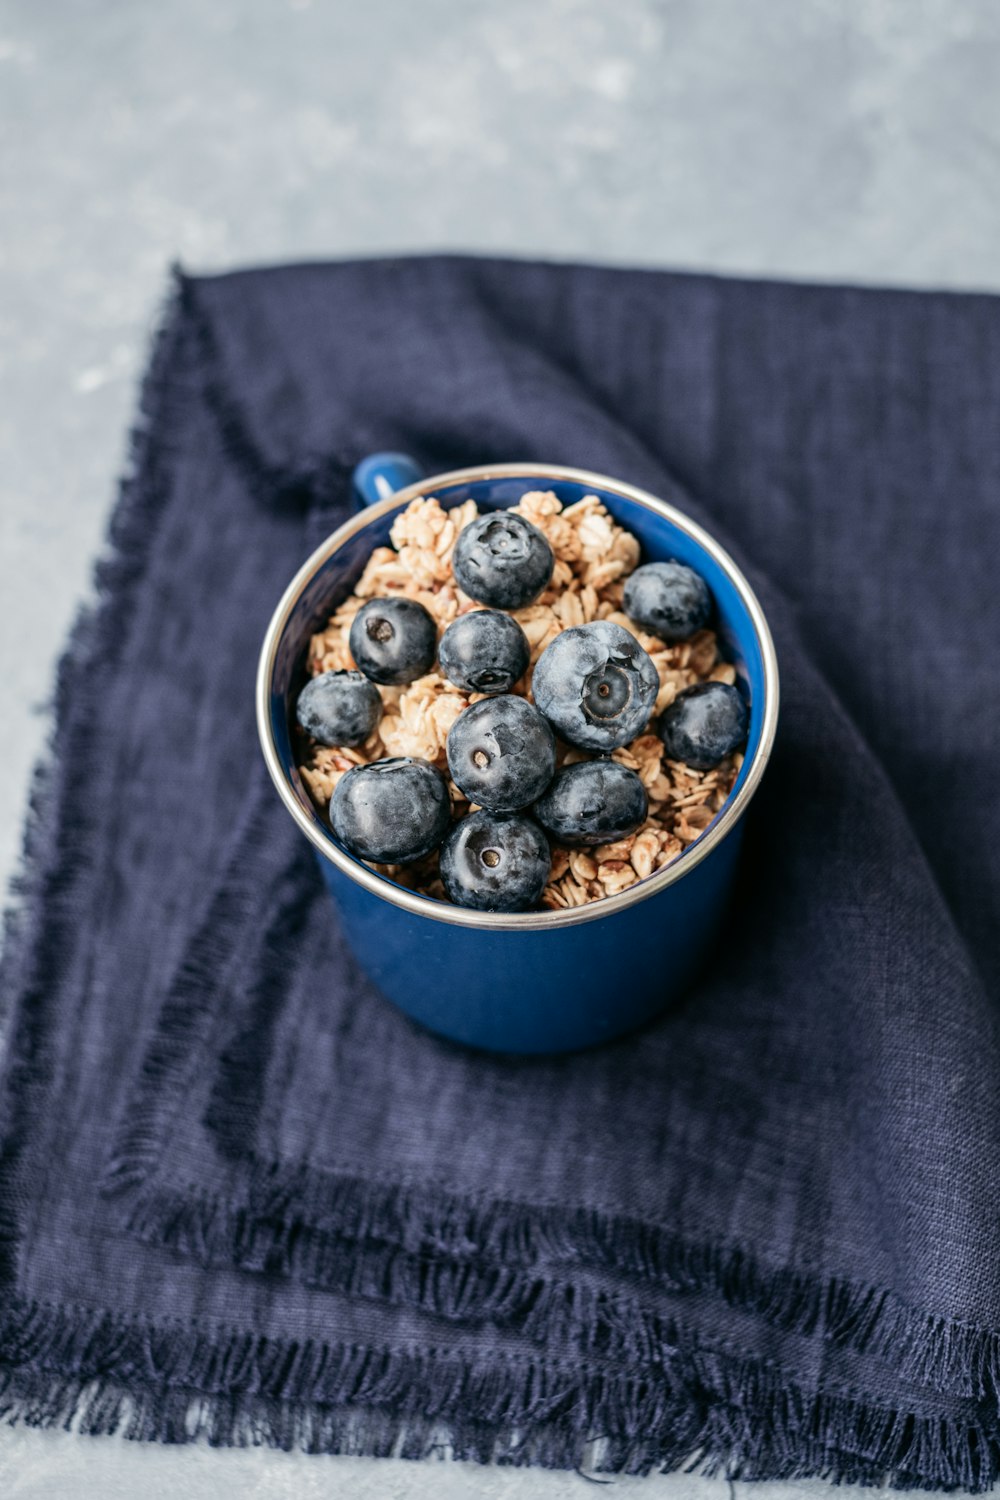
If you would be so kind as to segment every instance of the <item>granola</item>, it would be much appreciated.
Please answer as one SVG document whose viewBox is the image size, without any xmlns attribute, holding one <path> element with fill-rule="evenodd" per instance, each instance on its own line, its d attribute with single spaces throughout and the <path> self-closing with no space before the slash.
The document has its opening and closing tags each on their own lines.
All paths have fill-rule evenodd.
<svg viewBox="0 0 1000 1500">
<path fill-rule="evenodd" d="M 623 581 L 640 563 L 639 540 L 615 522 L 597 496 L 589 495 L 566 508 L 552 491 L 530 491 L 513 508 L 545 533 L 556 558 L 550 585 L 533 604 L 512 612 L 531 645 L 530 669 L 512 691 L 531 698 L 531 672 L 543 650 L 565 628 L 607 618 L 629 630 L 650 655 L 661 682 L 655 712 L 660 715 L 682 689 L 707 680 L 735 683 L 734 667 L 720 658 L 715 632 L 705 629 L 680 644 L 668 644 L 638 628 L 622 611 Z M 625 890 L 663 868 L 704 832 L 731 792 L 744 757 L 737 752 L 707 772 L 665 759 L 659 737 L 648 730 L 612 755 L 639 774 L 649 796 L 649 815 L 640 829 L 616 843 L 585 850 L 553 847 L 551 874 L 541 901 L 550 910 L 578 907 Z M 375 548 L 354 590 L 310 642 L 306 668 L 311 675 L 354 667 L 348 641 L 351 621 L 366 599 L 397 595 L 417 600 L 432 614 L 441 632 L 459 615 L 481 607 L 463 593 L 454 579 L 450 561 L 458 533 L 479 513 L 471 500 L 447 512 L 432 498 L 414 500 L 393 522 L 390 547 Z M 445 749 L 448 732 L 458 715 L 484 695 L 465 693 L 434 671 L 403 687 L 379 687 L 385 709 L 380 725 L 361 746 L 326 749 L 304 738 L 302 773 L 316 806 L 324 810 L 340 777 L 353 766 L 388 756 L 414 756 L 428 760 L 448 775 Z M 445 899 L 435 854 L 412 866 L 372 866 L 398 883 L 431 897 Z M 463 816 L 472 806 L 449 780 L 454 816 Z M 559 766 L 588 758 L 585 752 L 559 745 Z"/>
</svg>

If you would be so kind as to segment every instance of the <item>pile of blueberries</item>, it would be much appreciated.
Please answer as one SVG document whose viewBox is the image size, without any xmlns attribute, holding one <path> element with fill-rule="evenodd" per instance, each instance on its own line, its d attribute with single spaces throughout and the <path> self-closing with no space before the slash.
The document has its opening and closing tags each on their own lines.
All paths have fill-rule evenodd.
<svg viewBox="0 0 1000 1500">
<path fill-rule="evenodd" d="M 547 833 L 562 846 L 581 847 L 612 843 L 637 829 L 647 816 L 647 793 L 638 775 L 609 756 L 644 731 L 653 713 L 660 682 L 651 658 L 629 631 L 607 620 L 564 629 L 541 654 L 532 677 L 534 705 L 510 691 L 529 667 L 529 641 L 508 612 L 534 601 L 551 579 L 554 557 L 545 535 L 518 514 L 503 512 L 482 515 L 462 530 L 454 549 L 453 570 L 461 589 L 484 608 L 462 615 L 447 628 L 438 646 L 434 619 L 419 603 L 405 598 L 375 598 L 362 605 L 350 628 L 350 649 L 358 670 L 326 672 L 307 683 L 296 700 L 297 723 L 320 745 L 347 746 L 362 743 L 376 727 L 384 709 L 376 684 L 405 685 L 430 671 L 437 657 L 440 673 L 465 692 L 488 695 L 459 714 L 447 737 L 447 761 L 454 783 L 479 810 L 453 823 L 447 780 L 435 766 L 418 758 L 395 757 L 352 768 L 339 780 L 329 807 L 332 830 L 349 851 L 366 862 L 410 864 L 440 847 L 440 876 L 451 901 L 477 910 L 511 912 L 537 907 L 552 867 Z M 668 757 L 707 770 L 746 742 L 748 707 L 735 687 L 708 681 L 682 691 L 661 717 L 658 729 Z M 625 583 L 624 609 L 630 619 L 669 643 L 685 639 L 707 624 L 713 606 L 708 588 L 698 573 L 675 561 L 640 566 Z M 556 737 L 596 757 L 556 771 Z"/>
</svg>

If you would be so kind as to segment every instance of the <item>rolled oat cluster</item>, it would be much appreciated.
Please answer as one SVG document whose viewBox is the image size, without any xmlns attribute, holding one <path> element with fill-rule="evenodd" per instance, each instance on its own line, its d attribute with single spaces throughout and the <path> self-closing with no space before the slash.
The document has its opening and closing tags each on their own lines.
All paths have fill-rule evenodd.
<svg viewBox="0 0 1000 1500">
<path fill-rule="evenodd" d="M 549 585 L 531 605 L 510 612 L 525 633 L 531 649 L 530 667 L 512 691 L 531 700 L 532 670 L 544 650 L 565 628 L 606 619 L 630 631 L 649 655 L 660 679 L 655 714 L 661 714 L 681 691 L 705 680 L 734 684 L 734 667 L 720 660 L 715 633 L 707 628 L 674 645 L 642 631 L 622 610 L 624 582 L 640 562 L 639 541 L 613 520 L 597 497 L 590 494 L 566 509 L 552 491 L 527 492 L 513 509 L 544 533 L 556 560 Z M 739 751 L 705 772 L 665 758 L 661 739 L 649 730 L 613 753 L 613 759 L 637 772 L 649 797 L 648 817 L 640 829 L 620 841 L 588 849 L 552 848 L 552 867 L 542 900 L 549 909 L 576 907 L 623 891 L 666 865 L 703 832 L 729 795 L 743 760 Z M 392 544 L 374 550 L 354 591 L 310 643 L 307 667 L 311 676 L 354 667 L 348 641 L 352 620 L 367 600 L 393 596 L 417 601 L 432 615 L 440 633 L 460 615 L 480 607 L 459 589 L 451 566 L 457 535 L 478 515 L 471 500 L 446 513 L 434 498 L 414 500 L 392 525 Z M 462 692 L 434 670 L 403 687 L 379 686 L 385 711 L 376 729 L 360 746 L 327 748 L 305 740 L 301 772 L 318 807 L 326 808 L 340 777 L 354 766 L 400 755 L 428 760 L 448 776 L 447 734 L 460 714 L 484 695 Z M 372 866 L 397 882 L 433 898 L 446 899 L 434 855 L 409 866 Z M 472 806 L 449 778 L 454 816 L 463 816 Z M 589 758 L 584 751 L 558 745 L 559 767 Z"/>
</svg>

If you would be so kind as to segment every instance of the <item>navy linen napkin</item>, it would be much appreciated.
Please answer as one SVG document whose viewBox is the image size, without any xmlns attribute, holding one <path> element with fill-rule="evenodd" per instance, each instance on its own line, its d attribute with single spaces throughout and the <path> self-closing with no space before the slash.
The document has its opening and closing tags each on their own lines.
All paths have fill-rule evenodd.
<svg viewBox="0 0 1000 1500">
<path fill-rule="evenodd" d="M 99 613 L 79 629 L 62 672 L 53 764 L 37 788 L 22 908 L 4 952 L 4 991 L 14 1006 L 0 1157 L 0 1358 L 10 1414 L 50 1422 L 82 1409 L 84 1425 L 176 1440 L 195 1434 L 362 1451 L 425 1451 L 447 1433 L 468 1456 L 642 1469 L 695 1459 L 759 1478 L 823 1471 L 844 1478 L 983 1487 L 998 1473 L 996 1211 L 997 804 L 991 792 L 996 676 L 989 645 L 998 625 L 1000 311 L 990 299 L 780 287 L 646 273 L 434 259 L 274 271 L 182 283 L 148 382 L 147 416 L 115 525 Z M 310 861 L 258 771 L 250 703 L 255 651 L 274 600 L 306 550 L 345 515 L 348 470 L 369 447 L 409 447 L 433 469 L 509 457 L 578 464 L 646 485 L 710 526 L 747 567 L 774 625 L 783 671 L 784 711 L 774 763 L 753 811 L 742 884 L 718 962 L 680 1009 L 642 1035 L 584 1057 L 525 1065 L 472 1057 L 422 1034 L 376 998 L 345 955 Z"/>
</svg>

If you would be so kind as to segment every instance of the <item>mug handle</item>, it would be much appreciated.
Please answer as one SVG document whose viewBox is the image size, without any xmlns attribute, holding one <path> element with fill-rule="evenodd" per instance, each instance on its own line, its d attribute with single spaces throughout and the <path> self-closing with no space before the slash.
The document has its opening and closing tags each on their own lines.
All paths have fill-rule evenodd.
<svg viewBox="0 0 1000 1500">
<path fill-rule="evenodd" d="M 351 484 L 355 507 L 360 510 L 387 498 L 397 491 L 422 480 L 425 476 L 423 468 L 409 455 L 398 452 L 377 452 L 363 459 L 353 470 Z"/>
</svg>

